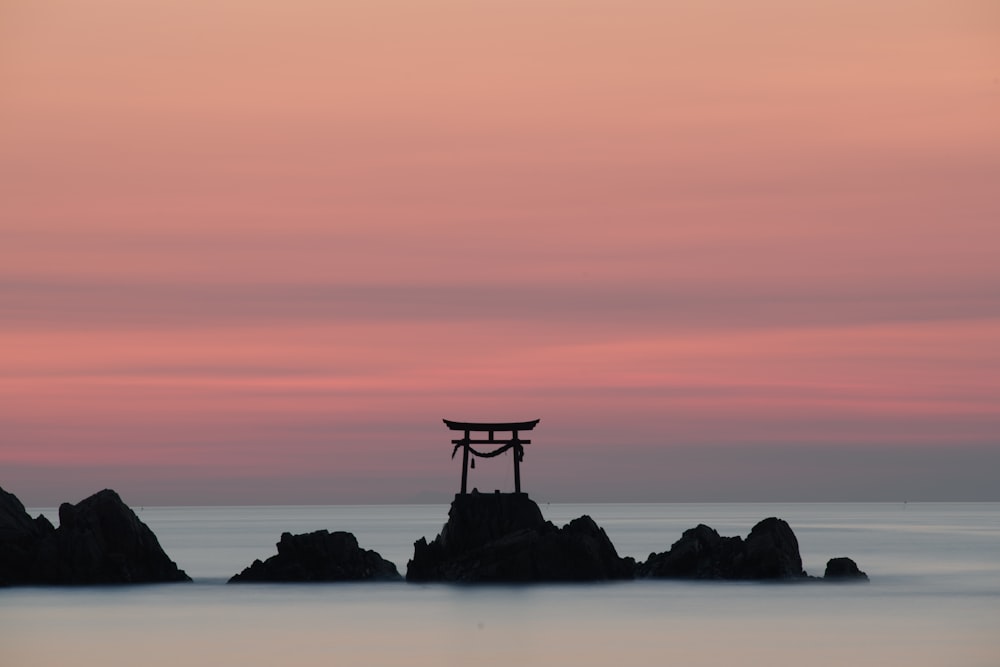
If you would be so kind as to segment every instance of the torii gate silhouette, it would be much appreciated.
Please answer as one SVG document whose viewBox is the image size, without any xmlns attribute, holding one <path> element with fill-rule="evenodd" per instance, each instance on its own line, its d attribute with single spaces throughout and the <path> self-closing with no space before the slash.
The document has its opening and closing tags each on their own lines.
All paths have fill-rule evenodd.
<svg viewBox="0 0 1000 667">
<path fill-rule="evenodd" d="M 519 438 L 519 432 L 530 431 L 539 423 L 540 419 L 522 422 L 501 422 L 491 423 L 461 422 L 444 419 L 444 423 L 453 431 L 464 431 L 464 437 L 451 441 L 454 446 L 452 454 L 453 459 L 460 446 L 463 450 L 462 465 L 461 494 L 466 495 L 470 453 L 474 456 L 485 458 L 493 458 L 506 451 L 513 449 L 515 493 L 521 493 L 520 472 L 519 466 L 524 454 L 523 445 L 530 444 L 530 440 Z M 471 446 L 476 444 L 491 445 L 500 445 L 497 449 L 485 452 L 479 451 Z M 488 433 L 488 438 L 473 438 L 472 433 Z M 496 433 L 511 433 L 510 438 L 496 438 Z"/>
</svg>

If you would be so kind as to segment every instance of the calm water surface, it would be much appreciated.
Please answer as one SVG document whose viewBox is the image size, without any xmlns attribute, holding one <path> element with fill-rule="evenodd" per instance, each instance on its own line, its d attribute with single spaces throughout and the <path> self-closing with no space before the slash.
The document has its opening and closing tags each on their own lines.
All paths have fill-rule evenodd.
<svg viewBox="0 0 1000 667">
<path fill-rule="evenodd" d="M 404 571 L 416 537 L 436 535 L 446 517 L 446 506 L 234 507 L 145 508 L 137 510 L 173 559 L 196 580 L 193 584 L 106 588 L 28 588 L 0 590 L 0 665 L 7 667 L 70 665 L 132 666 L 189 665 L 555 665 L 748 665 L 1000 667 L 1000 503 L 911 504 L 729 504 L 541 505 L 544 515 L 558 525 L 587 512 L 603 526 L 622 554 L 644 559 L 650 551 L 663 551 L 687 528 L 704 522 L 725 535 L 746 535 L 755 522 L 770 515 L 786 519 L 797 533 L 806 570 L 820 575 L 828 557 L 851 555 L 872 578 L 870 585 L 783 585 L 748 583 L 623 582 L 580 585 L 474 586 L 393 584 L 225 585 L 225 580 L 255 559 L 272 555 L 281 531 L 349 530 Z"/>
</svg>

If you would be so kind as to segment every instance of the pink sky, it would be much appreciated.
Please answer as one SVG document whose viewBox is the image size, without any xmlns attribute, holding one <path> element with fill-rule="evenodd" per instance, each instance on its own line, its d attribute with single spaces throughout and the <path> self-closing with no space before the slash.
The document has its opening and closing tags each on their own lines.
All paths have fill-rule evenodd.
<svg viewBox="0 0 1000 667">
<path fill-rule="evenodd" d="M 663 501 L 1000 499 L 1000 81 L 1000 9 L 974 0 L 676 2 L 533 0 L 198 1 L 16 0 L 0 7 L 0 485 L 33 505 L 51 505 L 113 486 L 132 504 L 401 502 L 445 499 L 457 489 L 460 471 L 441 420 L 542 420 L 525 455 L 523 487 L 539 500 Z M 476 468 L 472 485 L 509 488 L 508 458 Z"/>
</svg>

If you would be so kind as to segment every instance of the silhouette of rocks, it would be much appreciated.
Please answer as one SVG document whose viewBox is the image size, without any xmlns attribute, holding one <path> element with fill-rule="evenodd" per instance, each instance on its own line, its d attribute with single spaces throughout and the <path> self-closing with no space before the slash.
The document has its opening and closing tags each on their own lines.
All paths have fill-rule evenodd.
<svg viewBox="0 0 1000 667">
<path fill-rule="evenodd" d="M 797 539 L 786 521 L 772 517 L 765 519 L 754 526 L 745 541 L 739 537 L 722 537 L 713 528 L 703 525 L 685 531 L 668 552 L 653 553 L 637 569 L 638 576 L 648 578 L 712 579 L 737 580 L 790 580 L 807 578 L 802 566 Z"/>
<path fill-rule="evenodd" d="M 732 569 L 731 565 L 743 549 L 742 539 L 738 537 L 721 537 L 717 531 L 703 524 L 700 524 L 694 528 L 686 530 L 678 541 L 673 544 L 669 551 L 650 554 L 646 562 L 638 565 L 637 574 L 641 577 L 666 578 L 715 579 L 727 578 Z"/>
<path fill-rule="evenodd" d="M 60 584 L 106 584 L 191 581 L 189 577 L 166 555 L 154 534 L 121 499 L 115 491 L 105 489 L 76 504 L 64 503 L 59 507 L 59 528 L 44 540 L 39 548 L 36 577 L 45 583 Z"/>
<path fill-rule="evenodd" d="M 865 572 L 861 571 L 857 565 L 851 558 L 845 557 L 838 557 L 828 560 L 823 579 L 827 581 L 857 581 L 866 582 L 870 579 Z"/>
<path fill-rule="evenodd" d="M 65 503 L 59 507 L 60 527 L 56 529 L 43 517 L 31 520 L 16 496 L 0 491 L 0 582 L 11 584 L 52 584 L 61 585 L 137 583 L 190 581 L 189 577 L 167 557 L 154 534 L 112 490 L 104 490 L 74 505 Z"/>
<path fill-rule="evenodd" d="M 33 583 L 31 573 L 40 542 L 47 536 L 55 532 L 55 527 L 43 516 L 32 519 L 16 496 L 0 488 L 0 586 L 4 586 Z"/>
<path fill-rule="evenodd" d="M 375 551 L 361 549 L 354 535 L 348 532 L 329 532 L 324 529 L 310 533 L 295 535 L 287 532 L 283 533 L 277 545 L 278 553 L 264 561 L 256 560 L 248 567 L 230 579 L 228 583 L 251 582 L 324 582 L 374 580 L 385 581 L 397 581 L 402 579 L 395 565 L 384 559 Z"/>
<path fill-rule="evenodd" d="M 560 529 L 544 519 L 537 505 L 525 494 L 482 494 L 474 493 L 455 496 L 449 512 L 449 517 L 440 534 L 429 544 L 424 537 L 414 543 L 414 557 L 408 562 L 407 581 L 493 582 L 582 581 L 633 578 L 634 560 L 620 557 L 605 533 L 589 516 L 581 516 Z"/>
<path fill-rule="evenodd" d="M 761 521 L 753 527 L 744 544 L 744 557 L 742 562 L 736 564 L 735 579 L 789 579 L 806 577 L 806 573 L 803 569 L 797 538 L 787 522 L 771 517 Z"/>
</svg>

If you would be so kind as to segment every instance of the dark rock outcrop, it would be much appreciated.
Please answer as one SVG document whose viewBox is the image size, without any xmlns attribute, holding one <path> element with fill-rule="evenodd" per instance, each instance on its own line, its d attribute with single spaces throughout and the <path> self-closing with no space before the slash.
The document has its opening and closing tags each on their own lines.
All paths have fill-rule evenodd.
<svg viewBox="0 0 1000 667">
<path fill-rule="evenodd" d="M 666 552 L 650 554 L 649 558 L 637 568 L 637 576 L 649 578 L 715 579 L 738 580 L 789 580 L 805 578 L 796 537 L 786 522 L 780 519 L 768 518 L 755 525 L 745 541 L 739 537 L 722 537 L 713 529 L 704 525 L 685 531 L 680 539 Z"/>
<path fill-rule="evenodd" d="M 191 581 L 164 552 L 155 535 L 120 498 L 113 490 L 102 490 L 77 504 L 63 503 L 59 508 L 59 528 L 41 544 L 36 565 L 36 577 L 45 583 L 60 584 L 105 584 Z"/>
<path fill-rule="evenodd" d="M 869 579 L 866 573 L 860 570 L 856 563 L 851 558 L 845 557 L 838 557 L 828 560 L 823 579 L 827 581 L 850 581 L 867 582 Z"/>
<path fill-rule="evenodd" d="M 544 519 L 537 505 L 525 494 L 482 494 L 474 493 L 455 496 L 449 512 L 449 517 L 440 534 L 430 543 L 424 537 L 414 543 L 414 555 L 407 565 L 407 581 L 489 582 L 582 581 L 632 578 L 635 561 L 619 556 L 604 531 L 588 516 L 577 518 L 560 529 Z"/>
<path fill-rule="evenodd" d="M 16 496 L 0 488 L 0 586 L 5 586 L 32 583 L 31 572 L 39 546 L 43 539 L 55 532 L 55 527 L 43 516 L 32 519 Z"/>
<path fill-rule="evenodd" d="M 781 519 L 770 517 L 761 521 L 754 526 L 744 543 L 743 558 L 734 564 L 734 579 L 792 579 L 805 577 L 806 573 L 803 569 L 797 538 L 788 523 Z"/>
<path fill-rule="evenodd" d="M 264 561 L 256 560 L 248 567 L 230 579 L 228 583 L 251 582 L 329 582 L 370 580 L 387 581 L 397 581 L 402 579 L 395 565 L 384 559 L 375 551 L 361 549 L 354 535 L 348 532 L 329 532 L 324 529 L 310 533 L 295 535 L 287 532 L 283 533 L 277 545 L 278 554 Z"/>
<path fill-rule="evenodd" d="M 650 554 L 646 562 L 639 565 L 637 569 L 637 576 L 655 578 L 716 579 L 731 578 L 732 564 L 743 550 L 743 540 L 739 537 L 723 537 L 715 530 L 701 523 L 694 528 L 686 530 L 678 541 L 674 543 L 669 551 Z"/>
<path fill-rule="evenodd" d="M 0 582 L 12 584 L 46 584 L 63 585 L 141 583 L 190 581 L 189 577 L 166 555 L 154 534 L 119 497 L 114 491 L 104 490 L 74 505 L 65 503 L 59 507 L 60 526 L 55 530 L 45 518 L 30 519 L 17 499 L 4 491 L 0 496 Z"/>
</svg>

